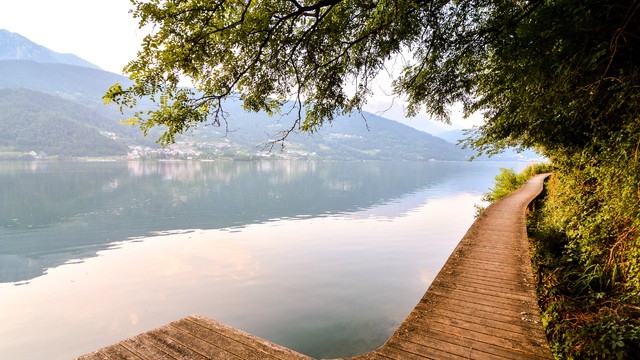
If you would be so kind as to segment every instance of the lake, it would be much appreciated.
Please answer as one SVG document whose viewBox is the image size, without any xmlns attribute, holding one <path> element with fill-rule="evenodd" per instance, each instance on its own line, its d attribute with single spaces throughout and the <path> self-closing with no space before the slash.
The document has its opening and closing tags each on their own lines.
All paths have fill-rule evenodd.
<svg viewBox="0 0 640 360">
<path fill-rule="evenodd" d="M 369 351 L 381 346 L 411 311 L 472 222 L 475 209 L 501 167 L 524 168 L 524 163 L 460 162 L 319 162 L 266 160 L 246 162 L 222 161 L 76 162 L 0 162 L 0 354 L 7 359 L 69 359 L 192 314 L 198 313 L 314 357 L 345 357 Z"/>
</svg>

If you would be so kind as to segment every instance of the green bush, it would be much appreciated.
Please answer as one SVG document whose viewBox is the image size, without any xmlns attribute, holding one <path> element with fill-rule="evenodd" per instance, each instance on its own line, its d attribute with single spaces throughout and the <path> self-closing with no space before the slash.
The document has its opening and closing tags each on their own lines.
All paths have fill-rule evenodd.
<svg viewBox="0 0 640 360">
<path fill-rule="evenodd" d="M 639 275 L 640 243 L 640 166 L 636 160 L 624 157 L 604 156 L 600 159 L 577 155 L 571 162 L 560 165 L 546 185 L 544 204 L 530 219 L 529 228 L 531 239 L 534 270 L 538 278 L 538 294 L 542 312 L 542 320 L 555 356 L 559 359 L 627 359 L 640 358 L 640 279 Z"/>
<path fill-rule="evenodd" d="M 511 193 L 516 190 L 532 177 L 538 174 L 551 172 L 553 167 L 550 163 L 536 163 L 528 166 L 517 175 L 514 170 L 510 168 L 500 168 L 500 173 L 495 178 L 495 186 L 484 196 L 483 200 L 488 201 L 495 201 Z"/>
</svg>

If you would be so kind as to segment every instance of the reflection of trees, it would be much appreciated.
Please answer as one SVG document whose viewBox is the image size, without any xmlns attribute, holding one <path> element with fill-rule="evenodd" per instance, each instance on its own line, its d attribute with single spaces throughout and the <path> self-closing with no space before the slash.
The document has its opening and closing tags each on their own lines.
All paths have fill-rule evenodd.
<svg viewBox="0 0 640 360">
<path fill-rule="evenodd" d="M 97 221 L 91 217 L 99 213 L 103 222 L 110 221 L 115 228 L 135 220 L 134 228 L 155 231 L 189 227 L 212 228 L 241 225 L 277 217 L 322 214 L 355 210 L 376 204 L 415 190 L 464 170 L 466 164 L 437 164 L 440 173 L 431 172 L 435 165 L 430 163 L 276 161 L 265 160 L 245 162 L 223 161 L 204 162 L 196 161 L 134 161 L 123 163 L 95 163 L 17 162 L 0 167 L 0 185 L 2 196 L 0 226 L 25 228 L 48 226 L 80 217 L 88 221 Z M 145 231 L 137 231 L 135 236 L 143 235 Z"/>
<path fill-rule="evenodd" d="M 172 181 L 180 181 L 184 182 L 195 181 L 196 179 L 202 171 L 201 163 L 196 161 L 129 161 L 127 164 L 127 168 L 131 176 L 138 177 L 158 175 L 162 175 L 165 180 Z"/>
<path fill-rule="evenodd" d="M 0 168 L 0 227 L 21 228 L 43 227 L 74 217 L 81 213 L 95 211 L 96 200 L 104 198 L 104 193 L 113 193 L 122 182 L 118 180 L 123 174 L 122 170 L 110 164 L 106 166 L 97 163 L 35 162 L 4 162 Z"/>
<path fill-rule="evenodd" d="M 483 171 L 479 164 L 472 168 L 466 163 L 338 162 L 270 161 L 245 162 L 223 161 L 206 162 L 190 161 L 144 161 L 105 163 L 24 163 L 0 164 L 0 255 L 24 259 L 23 264 L 29 264 L 29 274 L 39 274 L 44 269 L 74 258 L 93 256 L 114 241 L 147 235 L 153 232 L 183 229 L 207 229 L 235 227 L 282 218 L 309 217 L 356 211 L 387 202 L 426 187 L 440 186 L 449 180 L 477 182 L 478 177 L 473 171 L 484 172 L 483 176 L 490 179 L 496 167 Z M 13 271 L 20 274 L 22 265 L 15 265 Z M 7 275 L 15 281 L 25 279 Z"/>
<path fill-rule="evenodd" d="M 228 183 L 234 178 L 253 172 L 263 177 L 268 177 L 271 184 L 281 184 L 306 173 L 315 172 L 317 166 L 315 162 L 280 160 L 276 161 L 268 160 L 241 162 L 223 160 L 219 161 L 134 161 L 126 162 L 130 176 L 137 177 L 161 175 L 163 179 L 170 181 L 189 182 L 194 182 L 202 180 L 214 180 Z"/>
</svg>

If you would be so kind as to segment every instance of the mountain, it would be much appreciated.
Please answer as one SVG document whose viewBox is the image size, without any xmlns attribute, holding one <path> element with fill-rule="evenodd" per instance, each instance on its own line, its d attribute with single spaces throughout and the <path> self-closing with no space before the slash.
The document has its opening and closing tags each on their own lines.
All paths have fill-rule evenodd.
<svg viewBox="0 0 640 360">
<path fill-rule="evenodd" d="M 459 129 L 453 129 L 455 130 L 450 130 L 443 132 L 437 134 L 437 136 L 451 143 L 456 144 L 458 143 L 458 141 L 465 138 L 464 131 L 465 130 Z"/>
<path fill-rule="evenodd" d="M 0 156 L 8 154 L 12 157 L 21 152 L 43 152 L 49 155 L 68 156 L 104 156 L 125 155 L 129 147 L 132 157 L 204 157 L 208 158 L 227 157 L 240 158 L 273 157 L 345 160 L 371 160 L 375 159 L 394 160 L 464 160 L 469 157 L 454 145 L 431 135 L 391 120 L 367 112 L 339 117 L 313 134 L 291 132 L 283 149 L 276 147 L 270 153 L 260 150 L 283 130 L 291 126 L 293 119 L 286 115 L 270 117 L 263 113 L 249 113 L 243 110 L 239 101 L 229 100 L 223 105 L 229 114 L 229 131 L 204 124 L 177 138 L 178 143 L 168 149 L 160 149 L 154 143 L 163 129 L 152 129 L 145 139 L 138 128 L 119 124 L 124 115 L 119 114 L 117 106 L 103 106 L 102 96 L 111 85 L 117 82 L 125 84 L 130 80 L 122 76 L 97 69 L 81 59 L 74 64 L 62 63 L 56 53 L 33 43 L 19 35 L 0 30 L 0 60 L 0 77 L 0 131 Z M 143 110 L 151 108 L 155 105 L 148 101 L 140 101 L 138 106 Z M 65 59 L 80 59 L 71 55 Z"/>
<path fill-rule="evenodd" d="M 55 52 L 35 43 L 24 37 L 18 34 L 10 32 L 6 30 L 0 29 L 0 60 L 28 60 L 43 63 L 58 63 L 91 68 L 99 69 L 99 67 L 73 54 L 63 54 Z"/>
<path fill-rule="evenodd" d="M 467 156 L 452 145 L 440 139 L 397 122 L 365 112 L 363 116 L 357 115 L 339 117 L 314 134 L 292 133 L 289 138 L 283 151 L 276 147 L 271 153 L 261 152 L 262 147 L 287 127 L 292 120 L 284 117 L 270 117 L 263 113 L 246 113 L 237 101 L 230 100 L 225 103 L 225 109 L 229 114 L 230 132 L 226 133 L 223 129 L 203 125 L 178 138 L 179 142 L 190 142 L 189 146 L 204 157 L 246 157 L 267 156 L 346 160 L 351 159 L 464 160 Z M 41 63 L 23 60 L 0 60 L 0 89 L 29 89 L 31 93 L 21 93 L 21 97 L 32 98 L 31 102 L 22 101 L 12 105 L 11 113 L 16 115 L 16 104 L 21 104 L 23 113 L 32 113 L 32 107 L 47 94 L 59 100 L 61 105 L 56 107 L 58 114 L 88 126 L 98 133 L 107 132 L 115 134 L 121 143 L 127 141 L 127 145 L 145 147 L 137 153 L 147 157 L 166 157 L 167 152 L 158 149 L 153 142 L 159 137 L 161 129 L 154 129 L 145 139 L 136 127 L 120 125 L 117 121 L 123 118 L 115 106 L 103 106 L 101 97 L 109 86 L 117 82 L 125 83 L 129 80 L 122 76 L 96 69 L 65 64 Z M 66 139 L 70 147 L 87 150 L 86 157 L 105 153 L 91 150 L 71 139 Z M 23 150 L 23 143 L 11 143 L 6 137 L 2 146 L 14 149 L 13 151 Z M 11 119 L 3 116 L 4 128 L 11 127 Z M 12 104 L 6 100 L 0 106 L 0 112 L 8 112 L 3 109 Z M 182 149 L 168 153 L 174 155 L 184 153 L 183 145 L 174 146 Z M 46 138 L 38 137 L 41 147 L 45 148 Z M 46 97 L 48 106 L 55 107 L 50 97 Z M 58 131 L 58 138 L 50 140 L 54 143 L 64 135 Z M 46 152 L 50 155 L 65 155 L 61 152 Z M 150 103 L 141 102 L 142 107 L 152 107 Z M 195 152 L 187 152 L 192 156 Z"/>
<path fill-rule="evenodd" d="M 542 156 L 533 150 L 529 150 L 519 151 L 513 148 L 507 148 L 501 153 L 489 157 L 485 155 L 477 158 L 480 160 L 507 161 L 542 161 L 544 160 Z M 451 130 L 438 134 L 439 137 L 452 144 L 456 144 L 467 137 L 464 129 L 460 129 L 456 130 Z M 475 156 L 475 151 L 467 149 L 465 150 L 469 157 Z"/>
<path fill-rule="evenodd" d="M 0 89 L 0 158 L 23 158 L 25 153 L 30 153 L 34 157 L 39 157 L 47 155 L 68 156 L 121 156 L 126 154 L 127 150 L 125 143 L 117 140 L 117 136 L 100 125 L 109 123 L 101 115 L 72 101 L 66 100 L 59 97 L 24 89 Z"/>
<path fill-rule="evenodd" d="M 366 112 L 347 116 L 339 116 L 312 134 L 296 132 L 289 134 L 282 150 L 276 145 L 271 155 L 280 156 L 330 159 L 337 160 L 427 160 L 431 159 L 444 160 L 466 160 L 468 157 L 454 145 L 443 140 L 400 123 Z M 184 139 L 198 142 L 202 147 L 207 145 L 211 148 L 224 148 L 228 154 L 230 148 L 232 155 L 234 146 L 241 146 L 245 149 L 254 151 L 269 145 L 269 141 L 278 137 L 292 122 L 291 116 L 270 117 L 263 113 L 248 113 L 242 110 L 239 101 L 225 101 L 223 105 L 228 114 L 229 132 L 212 126 L 201 126 L 186 134 Z"/>
<path fill-rule="evenodd" d="M 126 77 L 97 69 L 58 63 L 41 63 L 29 60 L 0 60 L 0 88 L 25 88 L 58 95 L 75 101 L 84 102 L 89 105 L 103 105 L 102 96 L 110 86 L 117 82 L 124 83 L 128 81 Z"/>
</svg>

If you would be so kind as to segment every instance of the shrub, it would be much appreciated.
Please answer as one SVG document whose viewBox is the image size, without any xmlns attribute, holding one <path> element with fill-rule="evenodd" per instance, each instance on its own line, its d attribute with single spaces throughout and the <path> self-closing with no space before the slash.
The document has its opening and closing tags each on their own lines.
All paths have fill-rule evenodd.
<svg viewBox="0 0 640 360">
<path fill-rule="evenodd" d="M 514 170 L 510 168 L 500 168 L 500 173 L 495 176 L 495 185 L 483 198 L 484 201 L 495 201 L 507 195 L 516 190 L 532 177 L 538 174 L 551 172 L 553 167 L 550 163 L 536 163 L 528 166 L 517 175 Z"/>
<path fill-rule="evenodd" d="M 542 312 L 542 318 L 554 356 L 560 359 L 623 359 L 640 358 L 640 281 L 639 276 L 640 242 L 640 166 L 636 160 L 613 156 L 598 159 L 577 155 L 570 163 L 561 165 L 547 183 L 544 204 L 529 221 L 534 271 L 538 279 L 538 294 Z"/>
</svg>

